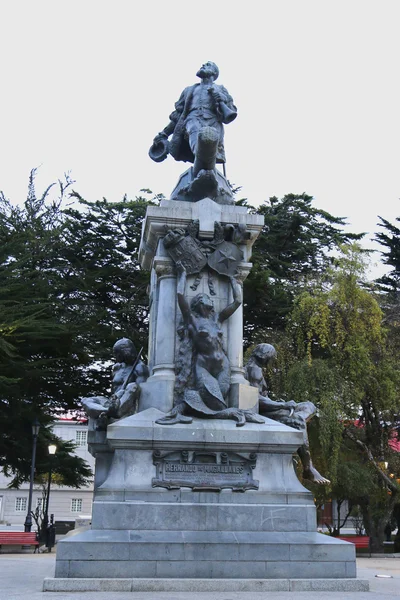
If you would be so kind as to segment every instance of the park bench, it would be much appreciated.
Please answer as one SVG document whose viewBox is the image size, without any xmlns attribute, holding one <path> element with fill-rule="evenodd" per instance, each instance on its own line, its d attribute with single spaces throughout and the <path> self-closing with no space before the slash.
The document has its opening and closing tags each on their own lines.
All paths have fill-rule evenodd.
<svg viewBox="0 0 400 600">
<path fill-rule="evenodd" d="M 3 545 L 31 546 L 35 547 L 34 551 L 35 553 L 39 546 L 39 542 L 37 538 L 37 534 L 34 532 L 22 532 L 8 531 L 4 532 L 0 531 L 0 552 Z"/>
<path fill-rule="evenodd" d="M 356 548 L 356 549 L 360 549 L 364 548 L 369 549 L 369 544 L 370 540 L 369 536 L 339 536 L 338 540 L 339 539 L 355 544 Z"/>
</svg>

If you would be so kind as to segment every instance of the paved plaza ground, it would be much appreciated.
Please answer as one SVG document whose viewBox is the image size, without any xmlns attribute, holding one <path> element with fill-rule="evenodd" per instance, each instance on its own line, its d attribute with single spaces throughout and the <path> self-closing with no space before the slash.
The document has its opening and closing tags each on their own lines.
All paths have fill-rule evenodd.
<svg viewBox="0 0 400 600">
<path fill-rule="evenodd" d="M 358 576 L 363 579 L 369 579 L 371 591 L 367 592 L 348 593 L 340 592 L 300 592 L 236 593 L 231 592 L 221 593 L 186 593 L 122 592 L 118 593 L 112 592 L 59 593 L 42 592 L 42 585 L 44 577 L 52 577 L 54 573 L 55 553 L 49 554 L 0 554 L 0 600 L 77 600 L 82 597 L 86 600 L 218 600 L 299 600 L 304 599 L 377 600 L 388 600 L 392 598 L 400 597 L 400 558 L 357 558 Z M 393 575 L 390 579 L 374 577 L 378 574 Z"/>
</svg>

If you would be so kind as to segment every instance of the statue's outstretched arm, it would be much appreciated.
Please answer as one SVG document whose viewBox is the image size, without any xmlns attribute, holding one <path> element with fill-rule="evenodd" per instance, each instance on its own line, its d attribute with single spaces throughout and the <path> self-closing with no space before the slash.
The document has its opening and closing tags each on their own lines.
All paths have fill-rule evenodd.
<svg viewBox="0 0 400 600">
<path fill-rule="evenodd" d="M 176 122 L 171 120 L 170 121 L 168 124 L 159 135 L 164 135 L 167 137 L 168 137 L 175 131 Z"/>
<path fill-rule="evenodd" d="M 170 120 L 166 127 L 155 137 L 155 140 L 159 138 L 164 136 L 169 137 L 174 131 L 177 123 L 184 109 L 185 101 L 185 91 L 183 91 L 179 99 L 175 104 L 175 109 L 170 116 Z"/>
<path fill-rule="evenodd" d="M 229 318 L 239 307 L 242 303 L 242 290 L 240 285 L 235 278 L 233 276 L 229 277 L 232 289 L 233 295 L 233 302 L 220 312 L 219 317 L 219 321 L 222 322 Z"/>
<path fill-rule="evenodd" d="M 290 410 L 295 409 L 297 405 L 295 401 L 275 401 L 268 397 L 260 394 L 259 399 L 260 411 L 267 412 L 277 410 L 286 409 Z"/>
</svg>

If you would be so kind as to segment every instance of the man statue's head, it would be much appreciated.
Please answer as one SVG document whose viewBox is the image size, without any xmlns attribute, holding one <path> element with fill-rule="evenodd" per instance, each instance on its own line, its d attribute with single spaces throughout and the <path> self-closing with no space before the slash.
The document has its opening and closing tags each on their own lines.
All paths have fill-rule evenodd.
<svg viewBox="0 0 400 600">
<path fill-rule="evenodd" d="M 196 76 L 200 77 L 202 79 L 212 77 L 214 81 L 218 78 L 219 74 L 219 70 L 217 66 L 214 62 L 210 61 L 209 61 L 205 63 L 201 66 L 201 67 L 196 74 Z"/>
</svg>

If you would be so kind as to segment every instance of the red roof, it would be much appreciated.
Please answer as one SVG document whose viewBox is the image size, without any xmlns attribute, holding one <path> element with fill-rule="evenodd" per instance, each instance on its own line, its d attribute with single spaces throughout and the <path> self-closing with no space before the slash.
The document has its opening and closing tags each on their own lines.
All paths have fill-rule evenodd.
<svg viewBox="0 0 400 600">
<path fill-rule="evenodd" d="M 400 452 L 400 440 L 394 435 L 393 434 L 393 439 L 389 440 L 389 445 L 392 449 L 393 450 L 397 452 Z"/>
</svg>

